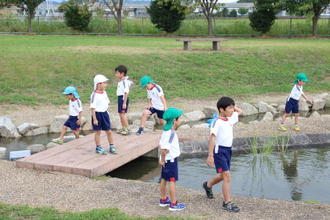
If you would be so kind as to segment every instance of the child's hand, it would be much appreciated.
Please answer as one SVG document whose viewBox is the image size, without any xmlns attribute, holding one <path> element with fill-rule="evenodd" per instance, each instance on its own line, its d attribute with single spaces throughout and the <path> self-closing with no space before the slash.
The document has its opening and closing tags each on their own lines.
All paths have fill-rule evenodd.
<svg viewBox="0 0 330 220">
<path fill-rule="evenodd" d="M 80 120 L 77 120 L 76 123 L 78 125 L 82 124 L 81 123 Z"/>
<path fill-rule="evenodd" d="M 209 155 L 207 159 L 207 161 L 206 161 L 208 166 L 211 167 L 214 165 L 214 159 L 212 155 Z"/>
<path fill-rule="evenodd" d="M 125 105 L 124 103 L 122 106 L 123 109 L 126 109 L 127 107 L 126 103 Z"/>
<path fill-rule="evenodd" d="M 93 119 L 93 123 L 96 127 L 98 124 L 98 120 L 96 118 L 94 121 Z"/>
<path fill-rule="evenodd" d="M 163 168 L 165 165 L 165 161 L 161 159 L 160 158 L 159 163 Z"/>
</svg>

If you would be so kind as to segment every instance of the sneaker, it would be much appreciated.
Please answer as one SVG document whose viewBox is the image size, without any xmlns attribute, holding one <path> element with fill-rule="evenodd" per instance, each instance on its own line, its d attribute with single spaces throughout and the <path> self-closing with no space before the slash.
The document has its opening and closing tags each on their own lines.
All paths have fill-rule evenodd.
<svg viewBox="0 0 330 220">
<path fill-rule="evenodd" d="M 129 130 L 127 129 L 121 129 L 123 130 L 119 133 L 122 135 L 128 135 L 129 134 Z"/>
<path fill-rule="evenodd" d="M 182 203 L 175 202 L 177 203 L 175 204 L 170 203 L 172 204 L 170 204 L 169 209 L 171 211 L 179 211 L 185 209 L 186 206 Z"/>
<path fill-rule="evenodd" d="M 212 199 L 214 198 L 214 196 L 212 191 L 212 187 L 208 187 L 207 184 L 207 182 L 204 182 L 203 185 L 203 187 L 206 193 L 207 197 L 207 198 Z"/>
<path fill-rule="evenodd" d="M 64 139 L 55 138 L 57 139 L 52 139 L 52 142 L 58 144 L 62 145 L 64 143 L 63 140 Z"/>
<path fill-rule="evenodd" d="M 117 134 L 121 134 L 122 131 L 123 133 L 124 128 L 120 128 L 122 129 L 118 129 L 116 132 Z"/>
<path fill-rule="evenodd" d="M 117 154 L 117 151 L 115 146 L 114 145 L 110 145 L 109 148 L 109 152 L 113 154 Z"/>
<path fill-rule="evenodd" d="M 296 124 L 293 128 L 293 130 L 298 131 L 300 131 L 301 130 L 299 126 L 297 125 Z"/>
<path fill-rule="evenodd" d="M 278 127 L 278 130 L 283 131 L 287 131 L 287 127 L 284 126 L 284 125 L 280 125 L 282 126 Z"/>
<path fill-rule="evenodd" d="M 168 197 L 165 197 L 167 198 L 163 200 L 161 199 L 160 198 L 159 206 L 162 207 L 170 206 L 171 203 Z"/>
<path fill-rule="evenodd" d="M 234 204 L 235 203 L 229 202 L 227 203 L 223 202 L 222 208 L 227 211 L 232 212 L 239 212 L 240 210 L 241 209 Z"/>
<path fill-rule="evenodd" d="M 101 146 L 97 146 L 96 149 L 96 153 L 99 154 L 104 155 L 108 154 Z"/>
<path fill-rule="evenodd" d="M 144 133 L 144 129 L 141 127 L 137 130 L 136 135 L 140 135 Z"/>
</svg>

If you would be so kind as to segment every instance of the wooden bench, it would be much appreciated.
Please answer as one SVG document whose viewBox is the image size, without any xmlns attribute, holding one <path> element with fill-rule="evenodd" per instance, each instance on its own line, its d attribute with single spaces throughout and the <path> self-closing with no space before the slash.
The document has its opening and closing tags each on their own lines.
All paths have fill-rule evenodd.
<svg viewBox="0 0 330 220">
<path fill-rule="evenodd" d="M 179 39 L 175 39 L 178 41 L 183 41 L 183 49 L 185 50 L 189 50 L 193 49 L 191 47 L 193 41 L 212 41 L 212 50 L 216 51 L 220 50 L 220 42 L 224 40 L 223 38 L 181 38 Z"/>
</svg>

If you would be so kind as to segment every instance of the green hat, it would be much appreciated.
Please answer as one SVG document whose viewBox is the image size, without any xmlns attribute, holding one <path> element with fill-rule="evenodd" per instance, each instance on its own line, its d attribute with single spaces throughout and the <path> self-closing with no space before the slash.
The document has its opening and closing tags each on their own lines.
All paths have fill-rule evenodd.
<svg viewBox="0 0 330 220">
<path fill-rule="evenodd" d="M 307 74 L 302 73 L 298 73 L 300 74 L 297 74 L 296 79 L 294 82 L 295 84 L 299 82 L 298 81 L 308 82 L 309 81 L 306 75 Z"/>
<path fill-rule="evenodd" d="M 145 88 L 148 83 L 154 83 L 154 82 L 151 77 L 147 76 L 143 76 L 140 80 L 140 86 L 143 88 Z"/>
<path fill-rule="evenodd" d="M 173 125 L 174 120 L 179 117 L 183 114 L 183 110 L 182 112 L 181 110 L 171 107 L 169 108 L 164 112 L 163 116 L 163 120 L 167 121 L 166 122 L 165 126 L 163 128 L 164 131 L 167 131 L 171 129 Z"/>
</svg>

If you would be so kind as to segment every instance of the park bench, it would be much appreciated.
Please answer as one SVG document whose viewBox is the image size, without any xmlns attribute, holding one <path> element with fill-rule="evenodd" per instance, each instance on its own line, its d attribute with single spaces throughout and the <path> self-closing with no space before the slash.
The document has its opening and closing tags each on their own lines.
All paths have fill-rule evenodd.
<svg viewBox="0 0 330 220">
<path fill-rule="evenodd" d="M 212 41 L 212 49 L 216 51 L 220 49 L 220 42 L 224 40 L 223 38 L 182 38 L 178 39 L 175 40 L 179 41 L 183 41 L 183 49 L 186 50 L 191 50 L 191 46 L 193 41 Z"/>
</svg>

